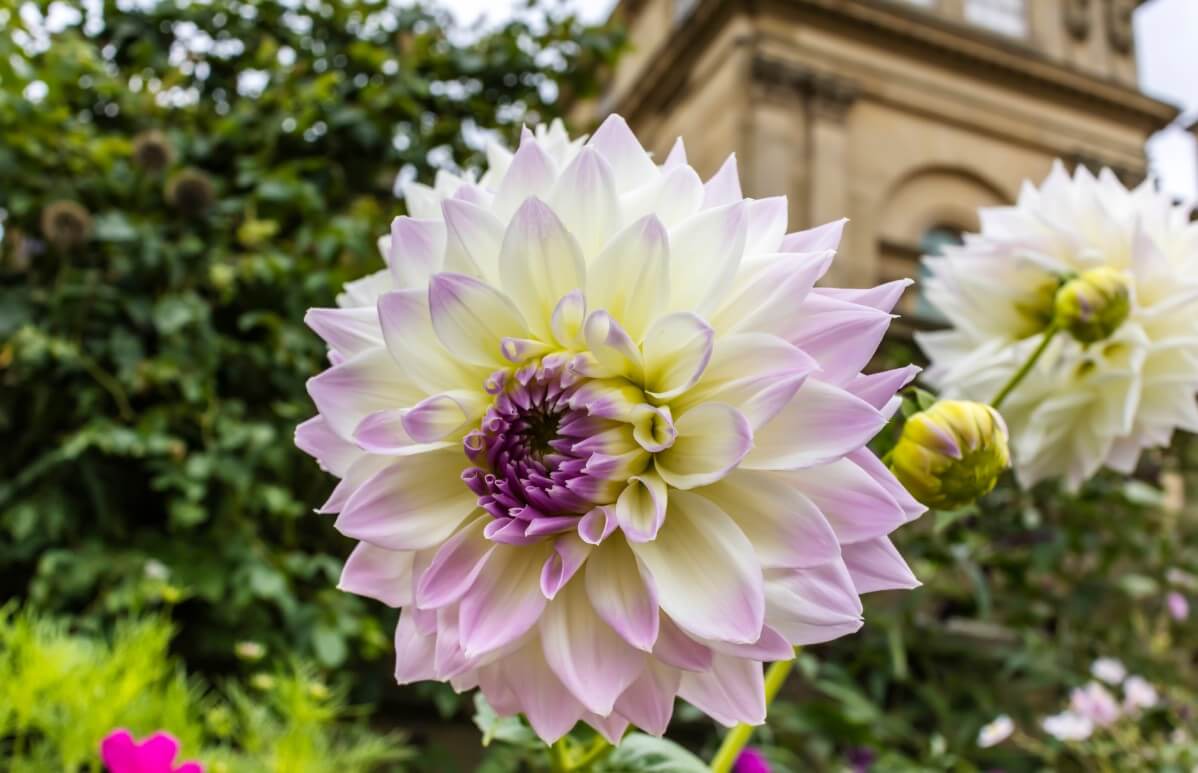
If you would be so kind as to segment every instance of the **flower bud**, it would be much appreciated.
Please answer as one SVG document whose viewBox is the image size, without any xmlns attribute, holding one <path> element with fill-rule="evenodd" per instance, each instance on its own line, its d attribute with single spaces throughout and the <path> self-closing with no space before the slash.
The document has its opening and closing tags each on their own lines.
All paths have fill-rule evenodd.
<svg viewBox="0 0 1198 773">
<path fill-rule="evenodd" d="M 1126 274 L 1110 267 L 1099 267 L 1087 271 L 1068 281 L 1057 292 L 1054 302 L 1055 323 L 1068 332 L 1078 341 L 1087 344 L 1106 339 L 1125 321 L 1131 309 L 1130 294 L 1130 285 Z"/>
<path fill-rule="evenodd" d="M 890 457 L 891 469 L 899 480 L 917 500 L 932 508 L 951 509 L 966 505 L 992 490 L 1001 474 L 1010 464 L 1007 428 L 1001 416 L 990 406 L 976 402 L 943 400 L 909 418 Z"/>
<path fill-rule="evenodd" d="M 154 173 L 163 171 L 170 165 L 173 159 L 173 149 L 168 139 L 161 131 L 152 129 L 141 132 L 133 138 L 133 161 L 139 167 L 149 172 Z"/>
<path fill-rule="evenodd" d="M 198 218 L 205 214 L 216 198 L 215 190 L 212 182 L 204 172 L 193 168 L 186 168 L 171 177 L 167 184 L 166 195 L 168 202 L 185 216 Z"/>
<path fill-rule="evenodd" d="M 40 222 L 42 232 L 48 242 L 61 250 L 66 250 L 80 245 L 90 237 L 93 223 L 91 215 L 85 207 L 75 201 L 65 200 L 57 200 L 47 205 L 42 211 Z"/>
</svg>

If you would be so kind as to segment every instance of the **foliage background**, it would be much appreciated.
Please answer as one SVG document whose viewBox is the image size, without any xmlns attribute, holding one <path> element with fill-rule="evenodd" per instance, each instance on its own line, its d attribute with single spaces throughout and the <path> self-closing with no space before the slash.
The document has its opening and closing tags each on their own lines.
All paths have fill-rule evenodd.
<svg viewBox="0 0 1198 773">
<path fill-rule="evenodd" d="M 541 28 L 518 22 L 465 35 L 435 9 L 386 7 L 380 2 L 104 1 L 99 13 L 73 2 L 0 4 L 0 468 L 0 589 L 23 606 L 57 616 L 54 624 L 6 613 L 4 625 L 49 626 L 101 663 L 114 630 L 160 631 L 139 649 L 114 645 L 160 681 L 146 689 L 180 705 L 176 732 L 200 744 L 251 743 L 212 735 L 206 708 L 180 697 L 176 656 L 196 679 L 215 680 L 267 729 L 280 723 L 276 692 L 237 686 L 262 676 L 264 664 L 237 655 L 239 642 L 261 643 L 278 672 L 318 681 L 338 673 L 376 730 L 427 728 L 429 716 L 445 720 L 410 764 L 443 771 L 451 765 L 433 741 L 461 736 L 468 757 L 479 736 L 467 723 L 474 705 L 440 688 L 393 689 L 388 661 L 393 611 L 333 589 L 349 544 L 312 511 L 332 482 L 292 446 L 292 429 L 312 412 L 302 384 L 322 367 L 323 349 L 301 322 L 307 307 L 329 305 L 342 284 L 379 267 L 375 239 L 401 209 L 391 190 L 398 174 L 428 180 L 437 167 L 477 162 L 484 125 L 513 141 L 520 125 L 554 117 L 572 97 L 593 93 L 622 47 L 621 33 L 554 16 Z M 1175 621 L 1163 609 L 1168 589 L 1198 597 L 1198 515 L 1160 490 L 1195 477 L 1198 446 L 1182 437 L 1171 451 L 1148 458 L 1135 481 L 1103 477 L 1072 497 L 1049 485 L 1024 495 L 1007 482 L 974 509 L 928 515 L 897 538 L 925 586 L 916 592 L 868 597 L 865 629 L 857 636 L 810 649 L 760 738 L 778 770 L 1026 770 L 1049 769 L 1188 770 L 1193 763 L 1198 682 L 1193 620 Z M 1166 691 L 1166 704 L 1099 750 L 1016 744 L 978 750 L 977 729 L 1001 712 L 1035 736 L 1038 718 L 1058 711 L 1095 656 L 1118 657 Z M 495 739 L 479 769 L 493 772 L 540 769 L 545 757 L 518 724 L 497 724 L 482 706 L 475 720 Z M 607 770 L 675 770 L 688 763 L 670 747 L 638 743 L 606 761 Z M 670 736 L 695 751 L 709 755 L 718 739 L 713 725 L 682 705 Z M 83 240 L 42 219 L 52 203 L 67 200 L 87 209 Z M 162 170 L 138 161 L 149 131 L 162 132 L 172 157 Z M 210 206 L 187 206 L 178 193 L 182 172 L 211 185 Z M 129 628 L 146 613 L 168 616 L 177 631 L 168 657 L 162 623 Z M 32 691 L 29 673 L 12 666 L 0 683 Z M 14 748 L 18 731 L 0 723 L 0 759 Z M 0 663 L 16 663 L 15 634 L 0 641 Z M 897 341 L 880 360 L 910 361 L 914 354 Z M 42 727 L 56 754 L 70 744 Z M 344 722 L 341 709 L 320 719 L 321 728 Z M 54 33 L 41 30 L 44 12 L 61 21 Z M 0 714 L 25 699 L 1 696 Z"/>
</svg>

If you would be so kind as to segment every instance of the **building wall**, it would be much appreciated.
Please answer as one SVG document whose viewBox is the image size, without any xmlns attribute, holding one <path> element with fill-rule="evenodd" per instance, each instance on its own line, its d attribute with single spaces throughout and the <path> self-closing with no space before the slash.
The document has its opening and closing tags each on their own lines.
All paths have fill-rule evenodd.
<svg viewBox="0 0 1198 773">
<path fill-rule="evenodd" d="M 851 220 L 829 283 L 856 286 L 916 274 L 921 239 L 931 228 L 976 229 L 976 208 L 1013 202 L 1024 179 L 1041 180 L 1055 159 L 1112 167 L 1130 180 L 1144 176 L 1144 140 L 1173 117 L 1175 110 L 1134 90 L 1134 53 L 1110 32 L 1134 4 L 1116 0 L 1028 0 L 1025 37 L 1012 38 L 969 25 L 965 18 L 967 0 L 692 0 L 681 10 L 673 0 L 640 0 L 619 6 L 639 49 L 622 65 L 599 109 L 624 113 L 650 150 L 664 157 L 676 136 L 684 137 L 690 159 L 703 175 L 714 173 L 729 152 L 736 152 L 746 195 L 788 195 L 792 227 L 805 227 L 847 215 Z"/>
</svg>

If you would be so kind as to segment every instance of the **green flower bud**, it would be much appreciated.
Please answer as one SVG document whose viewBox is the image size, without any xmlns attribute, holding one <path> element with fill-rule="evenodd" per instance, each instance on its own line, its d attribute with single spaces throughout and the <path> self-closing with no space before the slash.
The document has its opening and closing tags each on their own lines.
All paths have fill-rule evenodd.
<svg viewBox="0 0 1198 773">
<path fill-rule="evenodd" d="M 1062 329 L 1068 331 L 1077 341 L 1088 344 L 1106 339 L 1125 321 L 1131 311 L 1130 284 L 1126 273 L 1107 267 L 1100 267 L 1086 271 L 1065 283 L 1056 294 L 1054 302 L 1055 323 Z"/>
<path fill-rule="evenodd" d="M 943 400 L 909 418 L 890 457 L 890 467 L 898 479 L 917 500 L 930 507 L 938 509 L 952 509 L 969 504 L 993 489 L 1002 473 L 1010 464 L 1007 427 L 999 413 L 988 405 L 976 402 Z"/>
</svg>

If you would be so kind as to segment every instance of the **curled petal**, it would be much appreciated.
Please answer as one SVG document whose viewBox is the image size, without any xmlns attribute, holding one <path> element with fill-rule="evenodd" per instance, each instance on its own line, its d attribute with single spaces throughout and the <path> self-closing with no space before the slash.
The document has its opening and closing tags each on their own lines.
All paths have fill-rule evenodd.
<svg viewBox="0 0 1198 773">
<path fill-rule="evenodd" d="M 578 532 L 581 539 L 585 542 L 592 545 L 600 545 L 618 526 L 618 521 L 615 514 L 615 506 L 600 506 L 591 510 L 580 519 L 578 526 Z"/>
<path fill-rule="evenodd" d="M 714 331 L 700 318 L 689 311 L 662 316 L 649 328 L 643 344 L 644 362 L 644 384 L 647 392 L 659 400 L 665 401 L 685 392 L 700 378 L 710 359 L 714 340 Z"/>
<path fill-rule="evenodd" d="M 582 566 L 591 552 L 592 546 L 574 533 L 566 533 L 554 540 L 553 552 L 546 560 L 542 568 L 540 581 L 542 593 L 551 601 Z"/>
<path fill-rule="evenodd" d="M 654 471 L 647 471 L 642 474 L 631 478 L 616 502 L 616 516 L 622 530 L 628 540 L 635 542 L 645 542 L 654 539 L 666 517 L 667 497 L 667 485 Z"/>
<path fill-rule="evenodd" d="M 732 407 L 720 403 L 705 403 L 688 411 L 675 421 L 677 435 L 673 445 L 655 457 L 657 471 L 665 481 L 675 488 L 686 489 L 709 484 L 719 479 L 746 457 L 754 443 L 753 432 L 746 418 Z"/>
<path fill-rule="evenodd" d="M 476 423 L 486 409 L 490 399 L 485 393 L 467 390 L 456 390 L 448 393 L 431 396 L 404 413 L 402 418 L 403 426 L 410 437 L 421 443 L 430 443 L 463 433 L 469 427 Z"/>
<path fill-rule="evenodd" d="M 584 338 L 590 353 L 596 359 L 598 367 L 592 369 L 587 375 L 595 377 L 605 377 L 620 376 L 636 382 L 642 381 L 644 366 L 641 352 L 628 334 L 613 317 L 605 311 L 599 310 L 589 314 L 584 325 Z"/>
</svg>

